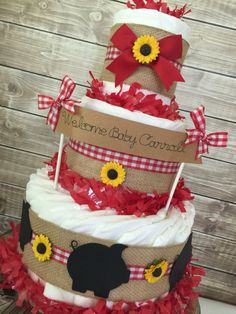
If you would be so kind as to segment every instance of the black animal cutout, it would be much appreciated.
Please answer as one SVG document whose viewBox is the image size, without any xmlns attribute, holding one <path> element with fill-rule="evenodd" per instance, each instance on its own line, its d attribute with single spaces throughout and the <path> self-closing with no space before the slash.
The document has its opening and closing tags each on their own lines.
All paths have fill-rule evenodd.
<svg viewBox="0 0 236 314">
<path fill-rule="evenodd" d="M 30 204 L 27 202 L 23 201 L 22 209 L 21 224 L 19 239 L 21 249 L 24 251 L 24 246 L 31 241 L 32 237 L 32 231 L 29 216 L 29 212 Z"/>
<path fill-rule="evenodd" d="M 78 247 L 78 243 L 72 240 L 71 245 L 74 251 L 70 255 L 67 263 L 67 267 L 69 274 L 73 281 L 72 290 L 84 293 L 88 290 L 93 291 L 95 296 L 108 299 L 110 291 L 129 281 L 130 273 L 122 257 L 122 251 L 128 247 L 121 244 L 115 244 L 110 247 L 101 244 L 93 243 L 82 245 Z"/>
<path fill-rule="evenodd" d="M 183 275 L 184 275 L 185 269 L 187 265 L 190 261 L 192 256 L 192 233 L 182 251 L 175 262 L 172 269 L 170 276 L 169 275 L 170 290 L 174 289 L 177 283 L 178 282 L 182 279 Z"/>
</svg>

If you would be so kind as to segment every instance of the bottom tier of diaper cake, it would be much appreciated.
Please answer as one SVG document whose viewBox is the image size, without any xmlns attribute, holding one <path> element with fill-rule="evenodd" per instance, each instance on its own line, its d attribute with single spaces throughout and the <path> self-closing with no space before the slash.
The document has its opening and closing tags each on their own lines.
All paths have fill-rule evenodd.
<svg viewBox="0 0 236 314">
<path fill-rule="evenodd" d="M 153 215 L 139 218 L 133 215 L 117 215 L 113 209 L 109 208 L 99 211 L 91 211 L 87 205 L 76 204 L 68 192 L 61 187 L 57 190 L 53 190 L 53 183 L 48 177 L 47 169 L 44 168 L 33 174 L 27 186 L 26 201 L 23 205 L 21 227 L 15 228 L 11 239 L 1 243 L 2 250 L 6 246 L 6 242 L 10 240 L 11 246 L 6 249 L 7 253 L 1 257 L 1 271 L 4 275 L 6 283 L 19 292 L 19 303 L 28 302 L 35 307 L 35 314 L 39 310 L 45 313 L 120 313 L 166 314 L 171 313 L 198 313 L 194 302 L 197 298 L 197 294 L 194 290 L 198 285 L 203 274 L 202 269 L 191 264 L 192 256 L 192 226 L 194 221 L 195 209 L 190 201 L 184 201 L 186 211 L 182 213 L 172 206 L 167 217 L 164 209 Z M 17 235 L 18 231 L 20 243 L 17 253 Z M 15 272 L 9 272 L 10 264 L 15 268 Z"/>
</svg>

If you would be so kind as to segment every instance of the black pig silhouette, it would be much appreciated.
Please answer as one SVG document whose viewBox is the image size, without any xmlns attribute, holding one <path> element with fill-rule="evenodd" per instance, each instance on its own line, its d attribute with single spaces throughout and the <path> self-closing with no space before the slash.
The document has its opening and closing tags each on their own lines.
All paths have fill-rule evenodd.
<svg viewBox="0 0 236 314">
<path fill-rule="evenodd" d="M 128 247 L 121 244 L 115 244 L 110 247 L 101 244 L 91 243 L 79 246 L 76 241 L 72 241 L 71 244 L 73 251 L 68 258 L 67 267 L 69 274 L 73 281 L 72 290 L 84 293 L 88 290 L 93 291 L 95 296 L 108 299 L 110 291 L 129 281 L 130 273 L 122 257 L 122 251 Z"/>
</svg>

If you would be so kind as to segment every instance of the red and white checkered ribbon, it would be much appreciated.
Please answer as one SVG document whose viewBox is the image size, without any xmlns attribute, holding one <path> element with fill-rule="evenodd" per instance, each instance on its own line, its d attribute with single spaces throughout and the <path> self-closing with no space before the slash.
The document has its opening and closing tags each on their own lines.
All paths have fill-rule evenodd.
<svg viewBox="0 0 236 314">
<path fill-rule="evenodd" d="M 107 47 L 107 51 L 105 60 L 108 61 L 112 61 L 119 57 L 121 55 L 121 51 L 115 47 L 111 45 Z M 173 63 L 178 70 L 181 71 L 182 67 L 183 66 L 179 63 L 177 62 L 173 62 L 169 61 L 172 63 Z"/>
<path fill-rule="evenodd" d="M 69 257 L 70 256 L 70 252 L 66 251 L 67 250 L 62 249 L 55 245 L 53 245 L 52 248 L 52 259 L 64 265 L 66 265 Z"/>
<path fill-rule="evenodd" d="M 76 112 L 75 111 L 74 107 L 74 103 L 79 103 L 79 101 L 77 101 L 70 99 L 71 96 L 76 86 L 76 85 L 73 80 L 68 77 L 70 76 L 65 76 L 61 83 L 60 92 L 57 98 L 55 100 L 53 97 L 42 95 L 38 95 L 38 108 L 41 110 L 50 109 L 47 118 L 46 123 L 51 125 L 52 130 L 55 131 L 58 122 L 59 116 L 60 108 L 63 107 L 68 111 L 72 113 Z"/>
<path fill-rule="evenodd" d="M 146 266 L 136 266 L 138 265 L 133 266 L 129 265 L 128 267 L 131 273 L 130 274 L 130 280 L 145 280 L 144 273 L 144 272 L 146 268 Z M 173 265 L 174 264 L 169 264 L 168 267 L 168 269 L 166 273 L 165 272 L 165 276 L 168 276 L 170 273 L 172 269 Z"/>
<path fill-rule="evenodd" d="M 204 106 L 200 106 L 192 112 L 190 114 L 191 117 L 196 129 L 187 129 L 186 131 L 188 135 L 188 137 L 185 143 L 186 144 L 190 144 L 196 142 L 198 142 L 198 146 L 196 155 L 196 159 L 198 159 L 202 154 L 207 153 L 208 153 L 208 148 L 209 146 L 220 147 L 227 147 L 228 137 L 228 133 L 226 132 L 219 132 L 211 133 L 207 135 L 206 132 L 206 120 L 204 114 L 205 110 Z"/>
<path fill-rule="evenodd" d="M 148 159 L 149 158 L 140 157 L 132 155 L 125 154 L 120 152 L 114 151 L 84 143 L 72 139 L 69 141 L 69 145 L 71 148 L 79 153 L 91 158 L 105 162 L 111 162 L 109 161 L 117 162 L 121 164 L 126 167 L 141 170 L 170 174 L 177 173 L 180 165 L 179 163 Z"/>
<path fill-rule="evenodd" d="M 71 252 L 62 249 L 55 245 L 52 245 L 52 254 L 51 259 L 64 265 L 67 265 L 67 262 Z M 144 273 L 145 268 L 146 270 L 146 266 L 128 265 L 128 269 L 130 270 L 130 280 L 145 280 Z M 170 273 L 173 266 L 173 264 L 169 264 L 168 269 L 168 270 L 165 275 L 166 276 L 168 276 Z M 34 233 L 32 238 L 35 239 L 35 235 Z"/>
<path fill-rule="evenodd" d="M 112 46 L 108 46 L 107 49 L 106 59 L 104 60 L 108 61 L 112 61 L 116 59 L 116 58 L 120 56 L 121 53 L 120 50 L 111 45 Z"/>
</svg>

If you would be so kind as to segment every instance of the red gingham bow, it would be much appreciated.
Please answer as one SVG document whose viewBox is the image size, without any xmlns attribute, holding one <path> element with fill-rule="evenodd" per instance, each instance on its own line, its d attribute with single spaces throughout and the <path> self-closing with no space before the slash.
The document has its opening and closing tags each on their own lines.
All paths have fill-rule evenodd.
<svg viewBox="0 0 236 314">
<path fill-rule="evenodd" d="M 38 95 L 38 107 L 40 110 L 44 110 L 50 108 L 47 118 L 46 123 L 51 125 L 52 130 L 55 131 L 59 117 L 60 108 L 63 107 L 70 112 L 73 113 L 75 112 L 74 105 L 74 103 L 78 103 L 80 102 L 70 99 L 70 98 L 76 86 L 76 85 L 73 80 L 68 77 L 70 76 L 65 76 L 61 83 L 60 92 L 56 100 L 53 97 L 41 95 Z"/>
<path fill-rule="evenodd" d="M 186 131 L 188 135 L 188 137 L 185 143 L 186 144 L 190 144 L 196 142 L 198 142 L 198 147 L 196 155 L 196 159 L 198 159 L 202 154 L 207 153 L 208 153 L 208 146 L 221 147 L 227 147 L 228 136 L 228 132 L 219 132 L 211 133 L 207 135 L 206 132 L 206 120 L 204 114 L 205 110 L 204 106 L 200 106 L 192 112 L 190 114 L 191 117 L 196 129 L 187 129 Z"/>
</svg>

